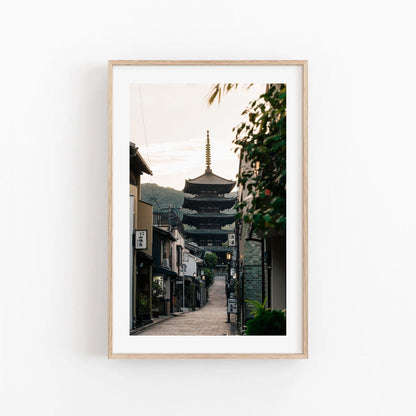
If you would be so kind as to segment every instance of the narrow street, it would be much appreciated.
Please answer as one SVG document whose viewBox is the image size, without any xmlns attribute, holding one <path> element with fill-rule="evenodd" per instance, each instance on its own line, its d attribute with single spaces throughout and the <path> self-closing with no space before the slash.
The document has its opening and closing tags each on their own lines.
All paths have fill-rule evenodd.
<svg viewBox="0 0 416 416">
<path fill-rule="evenodd" d="M 209 301 L 205 306 L 198 310 L 174 317 L 158 324 L 143 330 L 139 335 L 197 335 L 233 335 L 232 323 L 227 323 L 227 309 L 225 289 L 225 282 L 224 277 L 217 276 L 212 286 L 209 290 Z M 231 315 L 231 322 L 234 322 L 235 315 Z"/>
</svg>

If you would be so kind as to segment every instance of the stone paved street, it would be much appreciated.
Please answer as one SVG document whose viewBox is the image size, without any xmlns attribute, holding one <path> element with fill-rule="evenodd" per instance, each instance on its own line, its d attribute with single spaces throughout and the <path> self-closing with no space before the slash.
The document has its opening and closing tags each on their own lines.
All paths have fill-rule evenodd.
<svg viewBox="0 0 416 416">
<path fill-rule="evenodd" d="M 223 277 L 216 277 L 214 282 L 209 291 L 209 302 L 199 310 L 174 317 L 144 330 L 138 335 L 228 335 L 232 335 L 232 324 L 227 323 L 227 312 L 225 288 L 225 282 Z M 234 322 L 235 315 L 231 315 L 231 322 Z"/>
</svg>

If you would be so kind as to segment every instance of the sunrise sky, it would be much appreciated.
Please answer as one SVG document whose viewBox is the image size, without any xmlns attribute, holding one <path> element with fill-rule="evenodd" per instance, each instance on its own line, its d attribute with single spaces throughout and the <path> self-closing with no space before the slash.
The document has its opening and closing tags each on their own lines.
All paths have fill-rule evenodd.
<svg viewBox="0 0 416 416">
<path fill-rule="evenodd" d="M 222 97 L 220 105 L 216 103 L 208 107 L 206 100 L 211 84 L 132 84 L 130 88 L 130 140 L 138 146 L 141 154 L 148 163 L 154 176 L 143 175 L 142 183 L 148 182 L 182 191 L 186 179 L 197 177 L 205 172 L 205 153 L 206 131 L 210 131 L 211 152 L 212 158 L 211 167 L 214 173 L 227 179 L 235 179 L 238 169 L 238 155 L 234 153 L 232 141 L 235 136 L 232 129 L 242 121 L 241 114 L 248 104 L 266 90 L 264 84 L 256 84 L 248 90 L 243 86 Z"/>
</svg>

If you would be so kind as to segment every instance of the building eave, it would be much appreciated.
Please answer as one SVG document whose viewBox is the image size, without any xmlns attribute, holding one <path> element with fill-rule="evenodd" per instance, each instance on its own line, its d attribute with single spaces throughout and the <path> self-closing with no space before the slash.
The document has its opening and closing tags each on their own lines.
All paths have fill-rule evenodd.
<svg viewBox="0 0 416 416">
<path fill-rule="evenodd" d="M 134 143 L 130 142 L 130 165 L 133 170 L 134 170 L 136 174 L 140 174 L 145 173 L 150 175 L 154 175 L 153 174 L 150 168 L 145 161 L 139 152 L 138 149 Z"/>
</svg>

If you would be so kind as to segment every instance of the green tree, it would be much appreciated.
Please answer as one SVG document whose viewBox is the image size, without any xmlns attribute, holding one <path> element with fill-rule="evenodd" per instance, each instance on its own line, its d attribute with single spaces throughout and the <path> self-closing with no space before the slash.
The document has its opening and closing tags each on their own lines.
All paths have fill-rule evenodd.
<svg viewBox="0 0 416 416">
<path fill-rule="evenodd" d="M 236 219 L 242 219 L 247 223 L 251 223 L 254 231 L 263 231 L 266 237 L 271 230 L 280 230 L 286 228 L 286 84 L 267 84 L 265 93 L 249 104 L 242 114 L 244 118 L 243 122 L 235 128 L 236 136 L 234 142 L 237 146 L 236 151 L 240 150 L 240 156 L 245 163 L 245 167 L 238 176 L 238 183 L 248 190 L 251 201 L 244 201 L 236 205 L 237 212 Z M 217 99 L 220 104 L 221 97 L 225 94 L 238 88 L 239 84 L 214 84 L 207 99 L 209 105 L 213 104 Z M 246 88 L 250 88 L 253 84 L 249 84 Z"/>
<path fill-rule="evenodd" d="M 204 267 L 205 282 L 208 289 L 213 283 L 214 281 L 214 269 L 218 262 L 217 254 L 208 252 L 205 255 L 204 260 L 207 267 L 205 269 Z"/>
<path fill-rule="evenodd" d="M 217 255 L 214 253 L 207 252 L 205 255 L 204 260 L 208 268 L 213 268 L 217 265 L 218 261 Z"/>
<path fill-rule="evenodd" d="M 270 84 L 265 93 L 253 101 L 243 113 L 245 120 L 235 128 L 236 134 L 235 143 L 241 151 L 241 156 L 247 167 L 240 172 L 237 182 L 245 187 L 252 198 L 249 202 L 247 200 L 237 204 L 237 219 L 241 218 L 247 223 L 252 224 L 255 231 L 264 231 L 266 236 L 272 230 L 280 230 L 286 228 L 286 85 L 280 84 Z"/>
<path fill-rule="evenodd" d="M 213 269 L 208 268 L 204 268 L 205 283 L 207 288 L 208 288 L 213 284 L 214 280 L 214 274 Z"/>
</svg>

